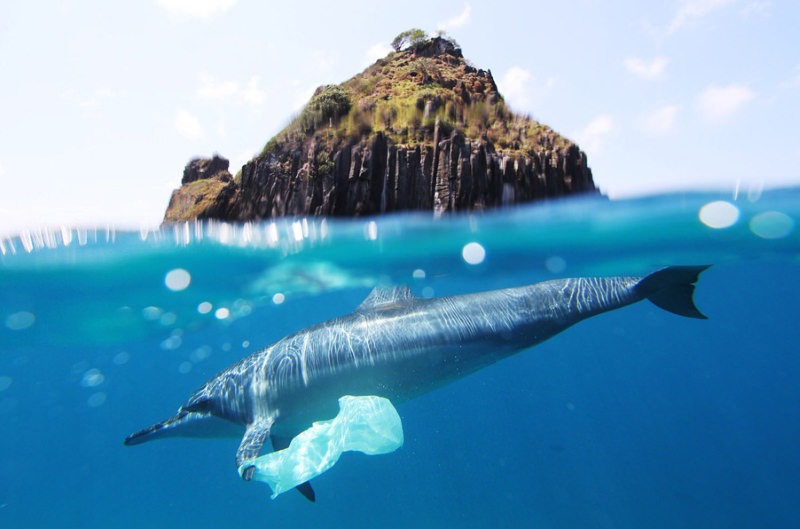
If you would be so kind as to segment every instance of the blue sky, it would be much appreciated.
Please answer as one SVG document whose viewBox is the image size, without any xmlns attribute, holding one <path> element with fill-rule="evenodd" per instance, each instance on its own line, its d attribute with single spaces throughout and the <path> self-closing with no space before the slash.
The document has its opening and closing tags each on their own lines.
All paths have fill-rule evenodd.
<svg viewBox="0 0 800 529">
<path fill-rule="evenodd" d="M 747 190 L 800 184 L 800 133 L 800 3 L 787 0 L 542 1 L 514 2 L 441 1 L 361 2 L 349 0 L 275 3 L 252 0 L 143 0 L 135 2 L 88 0 L 6 0 L 0 6 L 0 234 L 43 226 L 112 224 L 122 228 L 152 227 L 160 223 L 171 190 L 179 185 L 183 167 L 191 157 L 217 152 L 231 160 L 233 173 L 289 121 L 318 85 L 344 81 L 389 51 L 388 44 L 397 33 L 415 26 L 432 33 L 443 28 L 461 44 L 466 57 L 479 67 L 491 70 L 511 108 L 532 115 L 578 143 L 587 153 L 598 186 L 613 198 L 680 190 Z"/>
</svg>

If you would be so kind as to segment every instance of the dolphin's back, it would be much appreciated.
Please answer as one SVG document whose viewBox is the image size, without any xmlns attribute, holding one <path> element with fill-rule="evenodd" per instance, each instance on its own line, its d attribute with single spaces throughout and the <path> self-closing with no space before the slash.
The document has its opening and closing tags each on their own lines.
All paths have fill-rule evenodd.
<svg viewBox="0 0 800 529">
<path fill-rule="evenodd" d="M 262 374 L 271 390 L 273 408 L 281 410 L 284 422 L 300 400 L 309 417 L 316 413 L 312 408 L 324 405 L 334 415 L 336 399 L 344 394 L 380 395 L 397 402 L 409 399 L 458 379 L 510 355 L 540 343 L 585 318 L 641 299 L 633 288 L 640 278 L 611 278 L 607 279 L 561 279 L 529 286 L 482 293 L 422 300 L 409 295 L 386 303 L 364 306 L 346 316 L 333 319 L 287 337 L 273 345 L 263 360 Z"/>
</svg>

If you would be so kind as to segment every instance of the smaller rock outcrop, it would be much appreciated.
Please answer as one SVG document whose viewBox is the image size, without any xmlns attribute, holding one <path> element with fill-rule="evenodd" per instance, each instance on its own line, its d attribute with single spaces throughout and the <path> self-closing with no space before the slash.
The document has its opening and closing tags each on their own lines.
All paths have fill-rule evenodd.
<svg viewBox="0 0 800 529">
<path fill-rule="evenodd" d="M 183 176 L 181 183 L 186 184 L 199 180 L 211 178 L 221 173 L 226 173 L 230 178 L 229 167 L 229 160 L 228 160 L 216 154 L 211 158 L 196 158 L 192 160 L 185 166 Z"/>
<path fill-rule="evenodd" d="M 225 218 L 231 215 L 237 196 L 237 187 L 232 176 L 229 171 L 229 160 L 215 154 L 212 158 L 197 158 L 190 161 L 185 167 L 182 180 L 182 186 L 172 193 L 164 218 L 165 223 L 176 222 L 190 218 Z"/>
</svg>

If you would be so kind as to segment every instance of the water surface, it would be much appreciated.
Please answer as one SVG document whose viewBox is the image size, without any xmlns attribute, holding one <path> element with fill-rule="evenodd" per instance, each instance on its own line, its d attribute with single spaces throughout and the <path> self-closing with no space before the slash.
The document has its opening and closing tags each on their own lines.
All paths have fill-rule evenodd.
<svg viewBox="0 0 800 529">
<path fill-rule="evenodd" d="M 426 216 L 404 215 L 353 221 L 289 220 L 255 225 L 187 224 L 160 231 L 122 232 L 111 229 L 64 229 L 25 233 L 0 241 L 0 526 L 6 528 L 308 527 L 387 528 L 416 527 L 671 528 L 680 527 L 783 528 L 800 526 L 800 363 L 797 301 L 800 297 L 800 188 L 752 196 L 674 195 L 629 201 L 577 200 L 435 221 Z M 335 468 L 314 481 L 318 502 L 312 505 L 292 491 L 272 501 L 265 484 L 241 482 L 233 465 L 237 440 L 177 439 L 124 448 L 125 435 L 172 414 L 192 391 L 224 367 L 289 333 L 354 309 L 376 284 L 408 284 L 417 296 L 439 296 L 523 285 L 554 278 L 593 275 L 641 275 L 672 264 L 712 264 L 699 283 L 695 300 L 709 321 L 682 319 L 645 302 L 588 320 L 545 343 L 440 390 L 400 406 L 406 441 L 402 449 L 385 457 L 346 453 Z"/>
</svg>

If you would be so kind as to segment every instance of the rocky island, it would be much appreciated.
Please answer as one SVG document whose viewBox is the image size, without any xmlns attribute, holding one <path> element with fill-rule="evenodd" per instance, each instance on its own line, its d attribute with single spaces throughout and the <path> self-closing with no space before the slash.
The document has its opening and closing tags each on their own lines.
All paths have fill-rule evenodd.
<svg viewBox="0 0 800 529">
<path fill-rule="evenodd" d="M 233 177 L 224 158 L 195 159 L 186 166 L 180 188 L 173 192 L 164 219 L 166 223 L 209 218 L 232 221 L 247 221 L 286 216 L 356 217 L 403 211 L 430 211 L 436 214 L 463 211 L 475 211 L 581 193 L 597 193 L 585 153 L 574 143 L 530 117 L 514 113 L 506 105 L 489 70 L 478 69 L 465 60 L 456 42 L 444 36 L 429 38 L 418 29 L 400 33 L 393 43 L 395 51 L 344 83 L 320 87 L 299 115 Z"/>
</svg>

